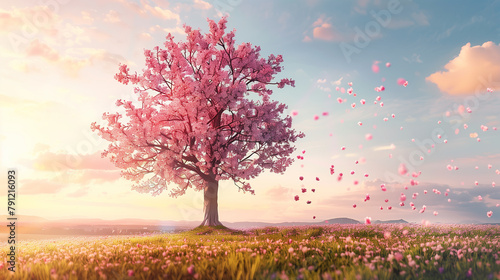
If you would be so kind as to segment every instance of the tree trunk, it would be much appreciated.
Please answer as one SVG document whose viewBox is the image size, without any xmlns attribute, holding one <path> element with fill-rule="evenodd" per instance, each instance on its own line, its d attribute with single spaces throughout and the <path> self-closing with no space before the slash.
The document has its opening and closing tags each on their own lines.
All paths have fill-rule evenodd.
<svg viewBox="0 0 500 280">
<path fill-rule="evenodd" d="M 200 226 L 215 226 L 222 225 L 219 220 L 218 211 L 218 181 L 212 180 L 214 181 L 208 181 L 204 189 L 204 219 Z"/>
</svg>

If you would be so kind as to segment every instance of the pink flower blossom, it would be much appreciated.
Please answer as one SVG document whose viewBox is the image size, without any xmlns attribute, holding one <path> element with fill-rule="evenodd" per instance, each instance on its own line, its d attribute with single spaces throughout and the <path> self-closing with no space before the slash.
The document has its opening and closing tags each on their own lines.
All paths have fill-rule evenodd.
<svg viewBox="0 0 500 280">
<path fill-rule="evenodd" d="M 191 275 L 193 275 L 195 273 L 195 269 L 194 265 L 191 264 L 187 269 L 187 272 Z"/>
<path fill-rule="evenodd" d="M 402 202 L 406 201 L 406 197 L 405 194 L 401 193 L 400 197 L 400 201 Z"/>
<path fill-rule="evenodd" d="M 405 175 L 408 171 L 404 163 L 401 163 L 399 166 L 398 170 L 399 174 L 404 175 Z"/>
<path fill-rule="evenodd" d="M 398 252 L 394 253 L 394 259 L 399 262 L 401 262 L 403 259 L 404 258 L 403 254 L 402 254 Z"/>
</svg>

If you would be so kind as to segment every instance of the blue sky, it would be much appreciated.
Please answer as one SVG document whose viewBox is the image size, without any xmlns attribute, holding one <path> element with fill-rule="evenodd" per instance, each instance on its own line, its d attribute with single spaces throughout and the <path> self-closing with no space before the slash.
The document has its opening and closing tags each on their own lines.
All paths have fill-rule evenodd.
<svg viewBox="0 0 500 280">
<path fill-rule="evenodd" d="M 120 63 L 127 63 L 133 71 L 144 68 L 143 51 L 161 44 L 169 31 L 179 40 L 183 39 L 183 23 L 207 32 L 207 17 L 217 20 L 225 13 L 228 17 L 228 29 L 236 29 L 236 42 L 249 42 L 262 48 L 261 55 L 283 54 L 285 70 L 278 76 L 296 79 L 296 88 L 276 89 L 272 97 L 289 105 L 288 114 L 295 110 L 294 127 L 306 133 L 306 137 L 298 142 L 295 157 L 305 150 L 304 160 L 298 160 L 282 175 L 266 173 L 251 182 L 257 195 L 239 194 L 231 182 L 222 182 L 219 196 L 219 213 L 222 221 L 313 221 L 345 216 L 361 220 L 368 216 L 374 219 L 404 219 L 415 222 L 500 222 L 500 195 L 493 183 L 500 184 L 500 149 L 498 145 L 500 121 L 498 112 L 500 84 L 500 1 L 469 2 L 439 1 L 286 1 L 143 1 L 117 0 L 104 2 L 88 1 L 54 0 L 47 8 L 34 1 L 3 1 L 0 5 L 0 62 L 5 66 L 0 69 L 0 166 L 4 169 L 14 167 L 20 171 L 19 214 L 43 216 L 50 219 L 80 217 L 112 219 L 127 218 L 150 218 L 168 220 L 202 220 L 202 194 L 190 191 L 183 197 L 174 199 L 165 194 L 155 197 L 131 192 L 131 182 L 119 178 L 119 171 L 98 155 L 108 145 L 90 131 L 90 122 L 99 121 L 103 112 L 114 112 L 116 98 L 134 99 L 132 88 L 120 84 L 113 79 Z M 417 178 L 397 173 L 401 162 L 412 172 L 422 172 Z M 349 82 L 357 96 L 341 93 L 341 88 L 350 89 Z M 399 206 L 401 192 L 407 196 L 405 206 Z M 396 83 L 399 78 L 409 81 L 406 87 Z M 384 85 L 385 90 L 377 93 L 374 88 Z M 410 184 L 411 178 L 420 182 L 415 187 Z M 330 165 L 335 165 L 335 175 L 330 174 Z M 373 135 L 373 140 L 365 140 L 366 133 Z M 339 182 L 336 177 L 341 172 L 345 175 Z M 374 64 L 380 68 L 376 74 L 372 68 Z M 372 199 L 363 202 L 367 192 Z M 380 184 L 385 184 L 387 191 L 381 191 Z M 425 213 L 418 212 L 425 205 Z"/>
</svg>

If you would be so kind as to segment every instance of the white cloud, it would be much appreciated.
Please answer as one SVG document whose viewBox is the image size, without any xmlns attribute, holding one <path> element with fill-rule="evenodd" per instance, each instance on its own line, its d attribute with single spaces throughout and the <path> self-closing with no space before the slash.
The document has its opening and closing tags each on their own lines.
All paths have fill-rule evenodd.
<svg viewBox="0 0 500 280">
<path fill-rule="evenodd" d="M 80 23 L 84 24 L 89 25 L 93 23 L 94 19 L 88 11 L 82 11 L 81 14 L 82 18 L 81 16 L 81 20 L 82 22 Z"/>
<path fill-rule="evenodd" d="M 194 0 L 194 7 L 197 9 L 201 9 L 206 10 L 212 8 L 212 5 L 209 3 L 205 1 L 201 0 Z"/>
<path fill-rule="evenodd" d="M 403 60 L 404 60 L 410 63 L 414 63 L 414 62 L 418 63 L 422 63 L 424 62 L 420 59 L 420 55 L 418 55 L 414 53 L 410 58 L 404 57 L 403 56 Z"/>
<path fill-rule="evenodd" d="M 478 46 L 472 46 L 468 43 L 462 47 L 459 55 L 450 61 L 444 66 L 445 70 L 436 72 L 427 77 L 426 80 L 436 84 L 441 91 L 447 93 L 456 95 L 467 94 L 473 94 L 477 91 L 485 91 L 487 88 L 500 89 L 500 46 L 490 41 Z"/>
<path fill-rule="evenodd" d="M 22 8 L 14 8 L 7 10 L 0 9 L 0 33 L 16 32 L 24 28 L 32 30 L 34 29 L 38 32 L 41 32 L 48 35 L 54 35 L 58 32 L 54 27 L 60 20 L 57 14 L 53 13 L 50 9 L 45 6 L 32 6 L 34 7 Z M 41 22 L 34 27 L 33 23 L 40 21 Z"/>
<path fill-rule="evenodd" d="M 428 26 L 430 25 L 429 20 L 426 14 L 422 11 L 417 11 L 419 12 L 414 12 L 410 15 L 403 18 L 397 18 L 391 19 L 388 25 L 387 24 L 387 28 L 394 29 L 399 29 L 406 28 L 408 27 L 417 25 L 418 26 Z"/>
<path fill-rule="evenodd" d="M 169 33 L 175 34 L 173 33 L 181 34 L 185 34 L 184 29 L 178 26 L 171 28 L 164 28 L 159 25 L 156 25 L 149 28 L 150 33 L 161 32 L 166 34 Z"/>
<path fill-rule="evenodd" d="M 119 16 L 118 12 L 114 11 L 115 10 L 110 10 L 105 16 L 104 21 L 106 22 L 113 23 L 117 23 L 121 22 L 121 20 Z"/>
<path fill-rule="evenodd" d="M 332 86 L 333 85 L 339 86 L 341 83 L 343 79 L 343 77 L 340 77 L 338 80 L 334 81 L 331 82 Z"/>
<path fill-rule="evenodd" d="M 33 40 L 29 45 L 25 51 L 26 57 L 31 58 L 40 57 L 50 64 L 51 64 L 62 70 L 64 74 L 74 78 L 77 77 L 79 72 L 83 67 L 94 64 L 101 61 L 115 65 L 125 62 L 125 60 L 122 56 L 111 53 L 103 49 L 85 48 L 78 48 L 66 49 L 64 53 L 61 53 L 47 44 L 38 40 Z M 18 63 L 13 63 L 11 67 L 19 71 L 25 72 L 32 66 L 28 63 L 21 65 Z"/>
<path fill-rule="evenodd" d="M 396 148 L 394 144 L 390 144 L 392 145 L 378 146 L 373 148 L 373 151 L 379 151 L 390 150 L 394 150 Z"/>
<path fill-rule="evenodd" d="M 141 33 L 140 36 L 141 38 L 146 40 L 150 40 L 152 37 L 149 33 L 145 32 Z"/>
<path fill-rule="evenodd" d="M 417 24 L 421 26 L 427 26 L 430 24 L 427 15 L 422 11 L 418 11 L 420 12 L 413 12 L 411 16 L 415 22 Z"/>
<path fill-rule="evenodd" d="M 167 20 L 176 20 L 177 24 L 181 23 L 180 22 L 180 18 L 179 14 L 177 14 L 167 9 L 163 9 L 163 8 L 157 6 L 153 7 L 149 5 L 146 4 L 145 6 L 145 10 L 149 12 L 154 16 Z"/>
<path fill-rule="evenodd" d="M 312 25 L 313 30 L 312 31 L 312 38 L 315 39 L 326 41 L 340 41 L 344 38 L 343 37 L 334 27 L 329 21 L 329 19 L 324 19 L 324 16 L 320 16 Z M 304 42 L 308 42 L 312 40 L 310 36 L 306 35 L 303 40 Z"/>
</svg>

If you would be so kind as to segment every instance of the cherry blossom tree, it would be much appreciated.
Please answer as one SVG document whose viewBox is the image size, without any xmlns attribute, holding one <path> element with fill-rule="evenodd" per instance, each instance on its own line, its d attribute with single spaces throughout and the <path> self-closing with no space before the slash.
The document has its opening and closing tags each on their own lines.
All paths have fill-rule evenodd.
<svg viewBox="0 0 500 280">
<path fill-rule="evenodd" d="M 115 79 L 124 84 L 133 83 L 137 101 L 117 100 L 116 105 L 124 109 L 125 114 L 115 113 L 104 113 L 103 118 L 107 123 L 107 127 L 92 123 L 91 128 L 103 138 L 111 142 L 101 156 L 109 158 L 116 166 L 122 169 L 122 177 L 136 182 L 132 189 L 157 196 L 170 186 L 170 196 L 177 197 L 184 194 L 188 188 L 204 192 L 204 218 L 201 225 L 214 226 L 220 225 L 217 200 L 220 180 L 232 180 L 237 187 L 244 192 L 255 194 L 248 181 L 266 170 L 282 174 L 293 161 L 290 155 L 295 149 L 292 143 L 305 135 L 291 128 L 292 120 L 290 116 L 283 116 L 286 105 L 270 99 L 272 92 L 270 85 L 282 88 L 286 85 L 294 86 L 294 80 L 288 79 L 272 82 L 275 75 L 281 71 L 282 55 L 269 55 L 268 59 L 260 57 L 260 48 L 249 43 L 235 44 L 234 31 L 225 33 L 227 19 L 223 18 L 217 23 L 208 19 L 210 30 L 206 35 L 188 26 L 184 26 L 187 37 L 185 42 L 176 42 L 170 33 L 166 38 L 165 49 L 157 47 L 151 50 L 144 50 L 146 66 L 142 74 L 132 73 L 126 65 L 121 65 Z"/>
</svg>

